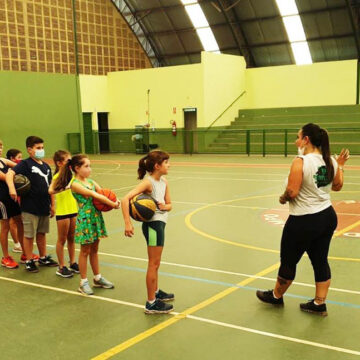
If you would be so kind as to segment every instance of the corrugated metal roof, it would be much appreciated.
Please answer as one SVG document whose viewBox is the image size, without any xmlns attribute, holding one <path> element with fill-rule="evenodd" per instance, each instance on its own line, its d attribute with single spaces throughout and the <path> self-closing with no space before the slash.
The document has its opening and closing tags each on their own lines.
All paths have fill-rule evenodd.
<svg viewBox="0 0 360 360">
<path fill-rule="evenodd" d="M 241 55 L 245 57 L 248 67 L 254 67 L 293 64 L 294 60 L 283 22 L 281 16 L 274 0 L 198 0 L 210 25 L 222 53 Z M 360 0 L 296 0 L 299 11 L 311 53 L 314 62 L 353 59 L 359 58 L 359 26 Z M 124 0 L 132 12 L 135 22 L 141 25 L 145 35 L 153 47 L 158 61 L 162 65 L 175 65 L 196 63 L 200 61 L 200 53 L 203 49 L 196 32 L 180 0 Z"/>
</svg>

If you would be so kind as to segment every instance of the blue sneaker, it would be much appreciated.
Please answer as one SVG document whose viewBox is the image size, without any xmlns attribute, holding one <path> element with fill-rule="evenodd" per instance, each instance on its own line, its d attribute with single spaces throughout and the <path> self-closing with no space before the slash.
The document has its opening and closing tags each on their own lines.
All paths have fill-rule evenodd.
<svg viewBox="0 0 360 360">
<path fill-rule="evenodd" d="M 101 277 L 98 281 L 94 279 L 93 278 L 94 283 L 94 287 L 101 288 L 109 289 L 113 289 L 114 287 L 114 285 L 103 277 Z"/>
<path fill-rule="evenodd" d="M 85 295 L 89 296 L 94 294 L 92 288 L 90 286 L 88 281 L 87 281 L 82 285 L 80 285 L 80 287 L 78 289 L 79 292 Z"/>
<path fill-rule="evenodd" d="M 171 301 L 175 298 L 173 293 L 167 293 L 159 289 L 158 292 L 155 293 L 156 299 L 157 299 L 161 300 L 165 302 L 167 301 Z"/>
<path fill-rule="evenodd" d="M 173 305 L 167 304 L 164 302 L 158 299 L 157 299 L 151 304 L 147 301 L 145 305 L 145 309 L 144 310 L 146 314 L 155 314 L 168 313 L 172 311 L 173 309 Z"/>
</svg>

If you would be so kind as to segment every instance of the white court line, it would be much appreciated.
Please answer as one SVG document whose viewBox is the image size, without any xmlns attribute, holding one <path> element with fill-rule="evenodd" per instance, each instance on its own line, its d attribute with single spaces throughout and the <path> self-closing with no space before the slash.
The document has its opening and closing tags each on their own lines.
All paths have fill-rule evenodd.
<svg viewBox="0 0 360 360">
<path fill-rule="evenodd" d="M 264 336 L 270 337 L 297 343 L 311 346 L 339 352 L 346 353 L 354 355 L 360 355 L 360 351 L 357 351 L 348 349 L 310 341 L 272 333 L 249 328 L 231 324 L 217 321 L 195 316 L 193 315 L 186 316 L 191 319 L 219 326 L 235 329 Z"/>
<path fill-rule="evenodd" d="M 139 184 L 135 184 L 133 185 L 132 185 L 124 187 L 113 189 L 110 190 L 114 191 L 118 191 L 127 189 L 132 188 L 133 188 Z"/>
<path fill-rule="evenodd" d="M 36 287 L 48 290 L 64 293 L 77 296 L 89 298 L 89 299 L 100 300 L 113 303 L 140 308 L 144 309 L 144 305 L 141 305 L 114 299 L 94 295 L 90 296 L 86 296 L 78 292 L 56 287 L 44 285 L 36 283 L 28 282 L 24 281 L 0 276 L 0 280 L 2 280 L 10 282 L 17 283 L 29 286 Z"/>
<path fill-rule="evenodd" d="M 270 208 L 266 207 L 250 206 L 236 205 L 222 204 L 214 205 L 212 203 L 198 202 L 192 202 L 176 201 L 172 201 L 172 203 L 184 204 L 191 205 L 203 205 L 201 206 L 212 205 L 215 207 L 221 207 L 240 208 L 256 210 L 270 210 L 274 211 L 289 212 L 288 208 L 281 209 L 279 208 Z M 349 213 L 337 212 L 338 215 L 355 216 L 360 216 L 360 213 Z"/>
<path fill-rule="evenodd" d="M 230 328 L 259 335 L 270 337 L 311 346 L 354 355 L 360 355 L 359 351 L 343 348 L 333 346 L 301 339 L 258 330 L 227 323 L 204 318 L 192 315 L 185 316 L 190 319 L 223 327 Z M 85 296 L 77 292 L 65 289 L 19 280 L 2 277 L 0 275 L 0 280 L 6 281 L 39 288 L 76 296 L 80 296 L 88 299 L 99 300 L 122 305 L 127 306 L 144 309 L 144 306 L 139 304 L 93 295 L 91 296 Z M 175 316 L 180 314 L 177 312 L 171 312 L 169 315 Z"/>
<path fill-rule="evenodd" d="M 195 266 L 176 263 L 161 261 L 161 264 L 166 265 L 184 268 L 186 268 L 204 271 L 232 275 L 240 276 L 250 278 L 260 279 L 274 282 L 277 279 L 272 278 L 257 276 L 252 275 L 243 273 L 227 271 L 210 268 Z M 98 254 L 106 256 L 126 259 L 144 262 L 148 262 L 148 258 L 142 258 L 134 257 L 123 255 L 106 253 L 102 252 L 98 252 Z M 353 294 L 360 295 L 360 291 L 349 290 L 330 287 L 329 290 L 337 292 L 341 292 Z M 312 284 L 303 283 L 294 281 L 292 284 L 295 284 L 301 286 L 314 288 L 316 286 Z M 51 247 L 55 247 L 52 244 Z M 78 249 L 75 250 L 79 251 Z"/>
<path fill-rule="evenodd" d="M 235 272 L 217 269 L 196 266 L 176 263 L 161 261 L 161 264 L 166 265 L 183 268 L 185 268 L 203 271 L 232 275 L 244 277 L 251 278 L 259 279 L 273 282 L 277 279 L 266 277 L 256 276 L 244 273 Z M 118 254 L 114 254 L 102 252 L 99 251 L 98 254 L 101 255 L 118 258 L 131 260 L 143 262 L 148 262 L 148 258 L 142 258 L 123 255 Z M 360 295 L 360 291 L 351 290 L 331 287 L 328 287 L 330 291 L 346 293 Z M 311 284 L 293 281 L 292 284 L 305 287 L 309 287 L 313 288 L 316 286 L 313 284 Z M 45 246 L 52 248 L 55 248 L 55 245 L 49 245 L 49 244 Z M 75 251 L 79 252 L 80 250 L 76 248 Z M 67 250 L 67 247 L 64 247 L 64 250 Z M 33 245 L 36 245 L 35 241 Z"/>
<path fill-rule="evenodd" d="M 220 173 L 218 172 L 212 172 L 208 171 L 200 172 L 185 170 L 177 170 L 171 169 L 170 172 L 170 177 L 172 173 L 186 174 L 205 175 L 217 175 Z M 285 168 L 283 173 L 258 173 L 250 172 L 246 171 L 246 174 L 250 176 L 276 176 L 285 177 L 287 176 L 289 171 Z M 115 174 L 117 175 L 121 175 L 123 174 L 127 176 L 130 175 L 136 176 L 136 173 L 132 170 L 124 170 L 119 168 L 115 170 L 119 170 L 123 173 L 121 174 Z M 222 170 L 221 174 L 231 175 L 235 175 L 236 176 L 241 175 L 241 171 L 237 172 L 225 172 L 225 174 Z M 360 177 L 360 176 L 352 175 L 348 175 L 347 173 L 346 178 L 350 178 L 359 179 Z M 96 170 L 108 170 L 105 168 L 96 168 Z"/>
</svg>

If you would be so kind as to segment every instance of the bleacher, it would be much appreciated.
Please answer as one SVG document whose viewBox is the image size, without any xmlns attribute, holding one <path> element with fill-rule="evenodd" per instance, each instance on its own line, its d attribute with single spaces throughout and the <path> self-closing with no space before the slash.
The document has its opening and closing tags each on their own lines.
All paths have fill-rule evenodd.
<svg viewBox="0 0 360 360">
<path fill-rule="evenodd" d="M 349 105 L 347 106 L 332 106 L 289 108 L 255 109 L 245 109 L 239 110 L 238 117 L 228 126 L 220 131 L 218 135 L 213 142 L 209 144 L 208 151 L 216 153 L 255 153 L 275 154 L 294 153 L 296 149 L 292 146 L 295 140 L 298 129 L 305 124 L 311 122 L 315 123 L 328 130 L 330 137 L 332 151 L 337 152 L 343 147 L 349 147 L 352 154 L 360 154 L 360 105 Z"/>
</svg>

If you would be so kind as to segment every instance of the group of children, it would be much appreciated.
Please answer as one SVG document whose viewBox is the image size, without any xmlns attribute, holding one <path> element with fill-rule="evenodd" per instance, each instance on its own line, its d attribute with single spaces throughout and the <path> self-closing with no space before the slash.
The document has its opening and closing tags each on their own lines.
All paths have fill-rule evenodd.
<svg viewBox="0 0 360 360">
<path fill-rule="evenodd" d="M 167 181 L 162 177 L 168 173 L 169 165 L 169 155 L 161 151 L 152 151 L 139 161 L 138 178 L 143 181 L 120 201 L 113 202 L 98 192 L 101 188 L 94 180 L 90 179 L 91 167 L 89 158 L 83 154 L 72 156 L 68 151 L 58 150 L 53 157 L 55 168 L 54 177 L 49 165 L 43 160 L 45 156 L 44 141 L 36 136 L 29 136 L 26 140 L 26 147 L 29 157 L 23 160 L 20 150 L 12 149 L 7 152 L 6 158 L 2 158 L 3 144 L 0 140 L 0 210 L 1 230 L 0 237 L 3 254 L 1 266 L 12 269 L 20 266 L 8 252 L 8 235 L 10 231 L 14 244 L 13 252 L 21 252 L 20 262 L 25 264 L 25 269 L 29 272 L 39 272 L 38 266 L 57 267 L 56 275 L 66 278 L 73 277 L 74 273 L 80 273 L 80 284 L 78 291 L 85 295 L 94 295 L 92 287 L 111 289 L 115 286 L 101 275 L 99 267 L 98 250 L 100 238 L 108 237 L 102 214 L 93 204 L 93 198 L 117 210 L 121 204 L 125 225 L 125 236 L 131 237 L 134 233 L 129 214 L 129 199 L 141 193 L 148 193 L 157 201 L 157 209 L 152 219 L 148 222 L 144 222 L 142 228 L 147 244 L 149 262 L 146 278 L 148 298 L 145 305 L 145 312 L 149 314 L 160 313 L 167 313 L 173 310 L 173 306 L 165 302 L 174 300 L 174 295 L 160 290 L 158 286 L 158 271 L 165 239 L 164 232 L 168 213 L 171 209 L 171 203 Z M 58 235 L 56 247 L 58 263 L 47 253 L 46 235 L 49 231 L 49 218 L 56 216 Z M 29 192 L 19 198 L 13 181 L 16 174 L 26 175 L 31 185 Z M 87 279 L 87 263 L 88 257 L 94 276 L 92 286 Z M 69 254 L 69 267 L 65 266 L 64 249 L 66 241 Z M 75 243 L 81 244 L 78 263 L 75 258 Z M 33 253 L 34 239 L 38 247 L 39 255 Z M 147 172 L 150 175 L 144 178 Z"/>
</svg>

